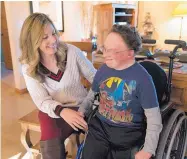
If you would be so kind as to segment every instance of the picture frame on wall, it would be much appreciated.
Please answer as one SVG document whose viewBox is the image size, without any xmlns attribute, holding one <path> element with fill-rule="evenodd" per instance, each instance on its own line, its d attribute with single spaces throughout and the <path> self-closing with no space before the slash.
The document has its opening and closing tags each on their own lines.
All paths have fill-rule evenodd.
<svg viewBox="0 0 187 159">
<path fill-rule="evenodd" d="M 38 12 L 43 13 L 49 16 L 49 17 L 53 22 L 58 31 L 63 32 L 64 32 L 64 19 L 63 6 L 63 2 L 61 1 L 30 1 L 30 12 L 31 14 L 34 13 Z"/>
</svg>

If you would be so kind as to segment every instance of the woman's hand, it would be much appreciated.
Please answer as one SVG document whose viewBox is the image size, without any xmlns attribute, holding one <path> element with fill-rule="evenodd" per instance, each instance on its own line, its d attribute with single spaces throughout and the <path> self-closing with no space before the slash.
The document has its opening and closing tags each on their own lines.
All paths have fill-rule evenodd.
<svg viewBox="0 0 187 159">
<path fill-rule="evenodd" d="M 78 114 L 84 118 L 85 116 L 83 112 L 79 112 L 78 110 Z"/>
<path fill-rule="evenodd" d="M 143 150 L 140 151 L 135 154 L 135 159 L 150 159 L 152 155 L 151 153 L 146 152 Z"/>
<path fill-rule="evenodd" d="M 78 129 L 87 130 L 88 128 L 87 124 L 83 118 L 82 114 L 79 113 L 81 112 L 77 112 L 71 109 L 65 108 L 61 111 L 60 115 L 74 130 L 78 131 Z"/>
</svg>

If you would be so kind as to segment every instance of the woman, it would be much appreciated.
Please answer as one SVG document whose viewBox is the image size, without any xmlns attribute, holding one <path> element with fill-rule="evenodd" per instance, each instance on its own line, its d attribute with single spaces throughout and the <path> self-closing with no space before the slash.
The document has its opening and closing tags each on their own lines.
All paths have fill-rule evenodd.
<svg viewBox="0 0 187 159">
<path fill-rule="evenodd" d="M 92 82 L 96 71 L 93 66 L 86 57 L 82 54 L 81 50 L 72 45 L 66 44 L 59 41 L 59 34 L 52 21 L 45 14 L 39 13 L 34 13 L 26 19 L 22 27 L 20 38 L 20 46 L 22 51 L 22 55 L 20 59 L 23 74 L 27 88 L 34 102 L 40 111 L 39 112 L 39 118 L 41 129 L 41 141 L 40 143 L 43 159 L 65 159 L 65 152 L 64 143 L 65 139 L 71 135 L 74 130 L 83 129 L 87 129 L 87 125 L 81 113 L 77 112 L 79 106 L 83 104 L 87 104 L 91 105 L 92 101 L 83 101 L 87 95 L 87 91 L 81 83 L 81 74 L 90 82 Z"/>
</svg>

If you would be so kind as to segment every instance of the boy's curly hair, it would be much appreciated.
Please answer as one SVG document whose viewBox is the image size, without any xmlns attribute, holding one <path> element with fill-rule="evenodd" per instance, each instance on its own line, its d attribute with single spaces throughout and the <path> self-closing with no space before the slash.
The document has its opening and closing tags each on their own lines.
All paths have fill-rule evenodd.
<svg viewBox="0 0 187 159">
<path fill-rule="evenodd" d="M 142 41 L 140 36 L 138 32 L 135 27 L 131 27 L 130 25 L 115 25 L 117 24 L 113 25 L 112 29 L 111 29 L 110 33 L 113 32 L 119 34 L 122 38 L 129 48 L 130 49 L 134 50 L 135 54 L 137 54 L 140 50 L 142 46 Z"/>
</svg>

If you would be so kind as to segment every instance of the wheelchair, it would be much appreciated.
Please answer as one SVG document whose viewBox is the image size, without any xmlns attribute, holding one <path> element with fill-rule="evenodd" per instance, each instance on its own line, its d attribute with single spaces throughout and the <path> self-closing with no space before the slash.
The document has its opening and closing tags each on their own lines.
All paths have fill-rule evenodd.
<svg viewBox="0 0 187 159">
<path fill-rule="evenodd" d="M 178 49 L 183 47 L 183 46 L 187 44 L 183 41 L 177 40 L 165 40 L 166 45 L 167 44 L 172 44 L 176 45 L 173 51 L 169 54 L 169 59 L 170 57 L 168 76 L 166 74 L 164 70 L 159 66 L 157 64 L 150 61 L 144 61 L 139 63 L 147 70 L 147 71 L 152 77 L 156 90 L 162 117 L 163 129 L 160 135 L 160 136 L 156 152 L 156 155 L 151 158 L 156 159 L 184 159 L 185 151 L 186 153 L 187 143 L 187 118 L 186 114 L 182 110 L 176 109 L 176 103 L 170 101 L 170 97 L 172 85 L 171 81 L 172 77 L 172 73 L 174 60 L 176 56 L 176 53 Z M 88 125 L 90 121 L 90 120 L 97 110 L 99 103 L 99 97 L 98 94 L 95 98 L 93 106 L 95 107 L 88 117 Z M 76 159 L 81 159 L 82 152 L 86 138 L 87 132 L 85 134 L 85 138 L 81 144 L 79 144 Z M 151 58 L 149 53 L 149 59 L 154 59 L 154 55 L 152 53 L 151 57 L 152 56 Z"/>
</svg>

